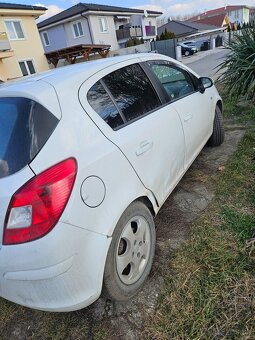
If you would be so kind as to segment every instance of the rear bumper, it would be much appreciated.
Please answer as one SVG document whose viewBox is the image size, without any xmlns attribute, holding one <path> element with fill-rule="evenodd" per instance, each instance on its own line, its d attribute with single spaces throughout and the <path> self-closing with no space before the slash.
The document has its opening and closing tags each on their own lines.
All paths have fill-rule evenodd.
<svg viewBox="0 0 255 340">
<path fill-rule="evenodd" d="M 84 308 L 93 302 L 100 296 L 101 290 L 106 256 L 111 239 L 103 235 L 95 233 L 67 224 L 59 222 L 49 234 L 42 238 L 35 241 L 19 245 L 3 246 L 0 251 L 0 296 L 16 303 L 32 308 L 49 311 L 70 311 Z"/>
</svg>

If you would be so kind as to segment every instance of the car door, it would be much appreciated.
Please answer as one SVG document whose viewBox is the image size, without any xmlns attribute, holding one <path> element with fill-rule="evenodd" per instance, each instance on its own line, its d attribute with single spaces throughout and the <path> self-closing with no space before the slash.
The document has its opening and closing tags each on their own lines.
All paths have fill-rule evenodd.
<svg viewBox="0 0 255 340">
<path fill-rule="evenodd" d="M 166 61 L 150 61 L 148 64 L 151 70 L 163 86 L 167 95 L 171 107 L 177 111 L 180 117 L 184 131 L 186 152 L 185 159 L 185 169 L 187 169 L 201 150 L 212 133 L 212 123 L 214 112 L 212 105 L 212 98 L 208 92 L 201 93 L 192 79 L 192 76 L 185 70 Z"/>
<path fill-rule="evenodd" d="M 132 64 L 125 67 L 122 67 L 110 73 L 105 75 L 99 79 L 95 77 L 94 84 L 87 93 L 81 87 L 80 95 L 80 99 L 87 112 L 96 123 L 106 137 L 114 143 L 121 151 L 127 159 L 143 183 L 145 187 L 152 191 L 161 205 L 174 187 L 184 172 L 184 155 L 185 147 L 183 130 L 180 119 L 175 109 L 167 106 L 163 106 L 156 91 L 140 65 L 138 64 Z M 98 114 L 102 118 L 99 122 L 96 118 Z M 125 181 L 125 174 L 123 174 L 123 181 Z M 118 166 L 116 163 L 112 166 Z"/>
</svg>

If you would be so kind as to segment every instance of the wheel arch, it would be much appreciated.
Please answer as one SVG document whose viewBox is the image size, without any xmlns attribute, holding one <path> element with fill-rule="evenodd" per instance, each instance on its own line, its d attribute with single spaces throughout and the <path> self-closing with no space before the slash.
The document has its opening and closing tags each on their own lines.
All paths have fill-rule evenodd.
<svg viewBox="0 0 255 340">
<path fill-rule="evenodd" d="M 218 106 L 222 114 L 223 112 L 223 104 L 222 100 L 218 100 L 216 104 L 216 106 Z"/>
<path fill-rule="evenodd" d="M 150 211 L 153 217 L 157 216 L 156 215 L 156 213 L 153 205 L 150 199 L 146 196 L 140 196 L 142 197 L 138 197 L 136 200 L 135 199 L 132 203 L 136 201 L 139 201 L 145 205 Z"/>
</svg>

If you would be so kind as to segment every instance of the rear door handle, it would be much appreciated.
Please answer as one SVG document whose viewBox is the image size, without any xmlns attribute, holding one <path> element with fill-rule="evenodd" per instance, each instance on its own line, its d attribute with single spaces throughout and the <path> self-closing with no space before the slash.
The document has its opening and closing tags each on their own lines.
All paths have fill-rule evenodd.
<svg viewBox="0 0 255 340">
<path fill-rule="evenodd" d="M 184 122 L 186 122 L 193 118 L 193 114 L 189 113 L 186 113 L 184 117 Z"/>
<path fill-rule="evenodd" d="M 140 145 L 136 151 L 136 155 L 138 156 L 142 155 L 151 149 L 152 149 L 153 145 L 153 142 L 151 141 L 142 141 L 140 144 Z"/>
</svg>

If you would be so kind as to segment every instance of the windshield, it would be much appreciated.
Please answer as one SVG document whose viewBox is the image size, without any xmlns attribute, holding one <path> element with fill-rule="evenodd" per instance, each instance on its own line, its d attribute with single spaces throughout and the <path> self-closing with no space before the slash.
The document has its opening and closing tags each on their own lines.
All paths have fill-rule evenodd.
<svg viewBox="0 0 255 340">
<path fill-rule="evenodd" d="M 11 175 L 25 167 L 37 154 L 48 139 L 58 123 L 58 119 L 40 104 L 30 99 L 24 98 L 0 98 L 0 178 Z"/>
</svg>

